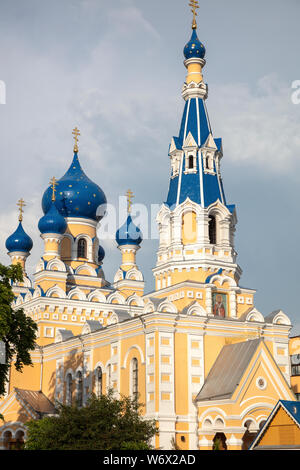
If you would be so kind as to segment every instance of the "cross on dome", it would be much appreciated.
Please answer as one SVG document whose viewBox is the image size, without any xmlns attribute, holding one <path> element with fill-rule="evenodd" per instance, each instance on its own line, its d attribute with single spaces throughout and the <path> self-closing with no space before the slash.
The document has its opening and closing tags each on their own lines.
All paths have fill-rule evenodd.
<svg viewBox="0 0 300 470">
<path fill-rule="evenodd" d="M 126 194 L 127 198 L 127 212 L 130 213 L 131 211 L 132 204 L 132 200 L 134 197 L 134 196 L 133 192 L 129 189 Z"/>
<path fill-rule="evenodd" d="M 18 218 L 21 223 L 23 219 L 23 214 L 24 212 L 23 207 L 26 206 L 25 202 L 22 197 L 17 203 L 17 205 L 19 208 L 19 218 Z"/>
<path fill-rule="evenodd" d="M 78 151 L 78 136 L 80 136 L 81 135 L 79 129 L 76 127 L 75 127 L 72 132 L 73 136 L 74 136 L 74 140 L 75 142 L 73 150 L 77 153 Z"/>
<path fill-rule="evenodd" d="M 52 201 L 55 201 L 55 197 L 56 187 L 58 184 L 58 183 L 55 177 L 53 177 L 50 181 L 50 182 L 52 189 Z"/>
<path fill-rule="evenodd" d="M 197 29 L 197 25 L 196 21 L 197 11 L 195 10 L 199 9 L 199 5 L 197 0 L 190 0 L 189 6 L 192 8 L 191 10 L 193 14 L 193 18 L 192 29 Z"/>
</svg>

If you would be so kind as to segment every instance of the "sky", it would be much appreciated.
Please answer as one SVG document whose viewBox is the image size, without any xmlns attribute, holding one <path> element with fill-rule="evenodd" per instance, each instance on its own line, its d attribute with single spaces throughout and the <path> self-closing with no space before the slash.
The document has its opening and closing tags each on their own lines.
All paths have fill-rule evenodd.
<svg viewBox="0 0 300 470">
<path fill-rule="evenodd" d="M 116 206 L 129 187 L 134 193 L 136 203 L 157 207 L 166 200 L 170 171 L 168 149 L 172 136 L 178 134 L 184 103 L 180 93 L 187 72 L 183 64 L 183 47 L 190 38 L 192 17 L 187 0 L 115 0 L 111 2 L 99 0 L 0 0 L 0 82 L 6 86 L 6 104 L 0 104 L 0 262 L 9 264 L 4 241 L 16 229 L 18 216 L 16 203 L 22 196 L 26 202 L 23 227 L 33 240 L 34 246 L 26 265 L 29 275 L 33 273 L 43 248 L 37 225 L 42 213 L 40 200 L 52 177 L 60 178 L 72 162 L 72 129 L 76 126 L 80 129 L 79 156 L 83 169 L 104 191 L 110 204 Z M 300 253 L 298 246 L 300 227 L 300 106 L 293 98 L 293 83 L 299 79 L 300 5 L 299 0 L 226 0 L 201 0 L 198 15 L 198 35 L 206 48 L 206 62 L 204 78 L 209 90 L 207 105 L 214 136 L 223 138 L 224 153 L 221 168 L 227 201 L 237 205 L 236 249 L 243 274 L 239 285 L 257 290 L 255 306 L 265 316 L 274 310 L 281 309 L 288 315 L 294 326 L 291 334 L 300 334 L 300 315 L 298 298 Z M 155 265 L 158 242 L 155 238 L 144 240 L 137 256 L 138 265 L 145 275 L 147 293 L 153 289 L 152 269 Z M 120 264 L 120 254 L 114 240 L 101 240 L 106 252 L 104 267 L 106 278 L 111 281 Z"/>
</svg>

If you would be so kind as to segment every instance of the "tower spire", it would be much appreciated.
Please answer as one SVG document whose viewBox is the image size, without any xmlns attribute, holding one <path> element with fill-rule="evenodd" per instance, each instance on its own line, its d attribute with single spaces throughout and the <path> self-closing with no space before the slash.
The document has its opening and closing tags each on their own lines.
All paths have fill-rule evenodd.
<svg viewBox="0 0 300 470">
<path fill-rule="evenodd" d="M 211 279 L 208 270 L 214 273 L 225 271 L 230 274 L 234 283 L 238 283 L 242 271 L 236 262 L 236 253 L 234 247 L 234 233 L 237 220 L 235 206 L 226 202 L 220 167 L 220 162 L 223 155 L 222 139 L 214 137 L 206 105 L 207 87 L 203 79 L 202 70 L 206 63 L 205 58 L 206 52 L 204 44 L 199 40 L 196 30 L 197 26 L 196 19 L 199 0 L 188 0 L 193 14 L 192 33 L 190 39 L 184 48 L 184 64 L 187 69 L 187 75 L 182 90 L 182 96 L 185 102 L 179 133 L 171 139 L 169 154 L 171 165 L 171 171 L 168 195 L 157 216 L 160 243 L 157 255 L 157 264 L 153 271 L 155 277 L 157 290 L 168 288 L 168 296 L 174 288 L 174 295 L 178 295 L 177 291 L 179 283 L 192 281 L 209 284 Z M 210 313 L 210 300 L 207 300 L 206 310 Z"/>
</svg>

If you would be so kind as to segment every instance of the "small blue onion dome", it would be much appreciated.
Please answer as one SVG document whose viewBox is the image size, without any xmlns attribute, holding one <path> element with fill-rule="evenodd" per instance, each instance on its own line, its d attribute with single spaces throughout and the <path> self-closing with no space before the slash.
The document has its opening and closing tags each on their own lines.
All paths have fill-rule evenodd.
<svg viewBox="0 0 300 470">
<path fill-rule="evenodd" d="M 64 217 L 59 213 L 57 209 L 54 201 L 52 201 L 50 208 L 46 214 L 39 220 L 38 227 L 41 233 L 44 234 L 50 233 L 57 234 L 62 234 L 66 231 L 67 227 L 67 223 Z"/>
<path fill-rule="evenodd" d="M 16 230 L 12 235 L 7 238 L 6 243 L 6 247 L 9 253 L 10 252 L 22 252 L 29 253 L 32 248 L 33 244 L 32 240 L 26 233 L 23 228 L 21 221 L 20 221 L 18 226 Z"/>
<path fill-rule="evenodd" d="M 190 41 L 185 45 L 184 50 L 184 55 L 186 59 L 195 58 L 199 58 L 203 59 L 205 56 L 206 51 L 204 46 L 199 40 L 195 29 L 193 29 L 192 35 Z"/>
<path fill-rule="evenodd" d="M 77 152 L 74 152 L 73 160 L 69 168 L 63 177 L 57 181 L 56 192 L 56 199 L 55 204 L 60 214 L 64 217 L 72 217 L 92 219 L 98 221 L 105 215 L 107 201 L 105 194 L 99 186 L 88 178 L 82 169 L 79 161 Z M 48 187 L 43 196 L 42 201 L 42 208 L 45 215 L 50 208 L 52 200 L 52 188 Z"/>
<path fill-rule="evenodd" d="M 101 245 L 99 245 L 98 252 L 98 263 L 101 264 L 102 264 L 103 261 L 105 256 L 105 251 Z"/>
<path fill-rule="evenodd" d="M 126 220 L 126 221 L 119 229 L 116 233 L 116 240 L 119 246 L 130 244 L 135 245 L 139 245 L 142 241 L 142 235 L 141 231 L 134 223 L 130 215 L 129 214 Z"/>
</svg>

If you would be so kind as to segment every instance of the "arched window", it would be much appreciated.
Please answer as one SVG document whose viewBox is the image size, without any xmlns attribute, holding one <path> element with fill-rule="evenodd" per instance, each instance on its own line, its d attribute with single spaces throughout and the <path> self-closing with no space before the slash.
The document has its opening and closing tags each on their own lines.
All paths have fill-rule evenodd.
<svg viewBox="0 0 300 470">
<path fill-rule="evenodd" d="M 138 360 L 135 358 L 133 358 L 131 362 L 131 368 L 132 386 L 132 395 L 133 399 L 137 400 L 138 398 Z"/>
<path fill-rule="evenodd" d="M 216 244 L 217 240 L 216 225 L 216 219 L 214 215 L 210 216 L 209 225 L 209 240 L 210 244 Z"/>
<path fill-rule="evenodd" d="M 15 444 L 13 448 L 17 450 L 22 450 L 24 447 L 24 440 L 25 434 L 23 430 L 18 430 L 15 435 Z"/>
<path fill-rule="evenodd" d="M 2 437 L 3 445 L 4 449 L 8 450 L 10 449 L 10 445 L 12 441 L 12 435 L 11 431 L 7 430 L 3 433 Z"/>
<path fill-rule="evenodd" d="M 213 441 L 213 450 L 227 450 L 226 437 L 224 433 L 221 433 L 219 432 L 215 434 Z"/>
<path fill-rule="evenodd" d="M 76 375 L 76 400 L 78 408 L 83 406 L 83 381 L 82 372 L 80 371 L 78 371 Z"/>
<path fill-rule="evenodd" d="M 97 397 L 100 397 L 102 394 L 103 380 L 103 376 L 102 369 L 99 365 L 96 370 L 96 393 Z"/>
<path fill-rule="evenodd" d="M 189 155 L 188 160 L 188 167 L 189 169 L 193 169 L 194 167 L 194 159 L 193 155 Z"/>
<path fill-rule="evenodd" d="M 72 405 L 72 394 L 73 382 L 72 375 L 73 374 L 69 373 L 66 378 L 66 404 L 70 406 Z"/>
<path fill-rule="evenodd" d="M 86 240 L 82 238 L 78 240 L 77 251 L 77 258 L 86 258 L 87 256 L 87 247 Z"/>
</svg>

